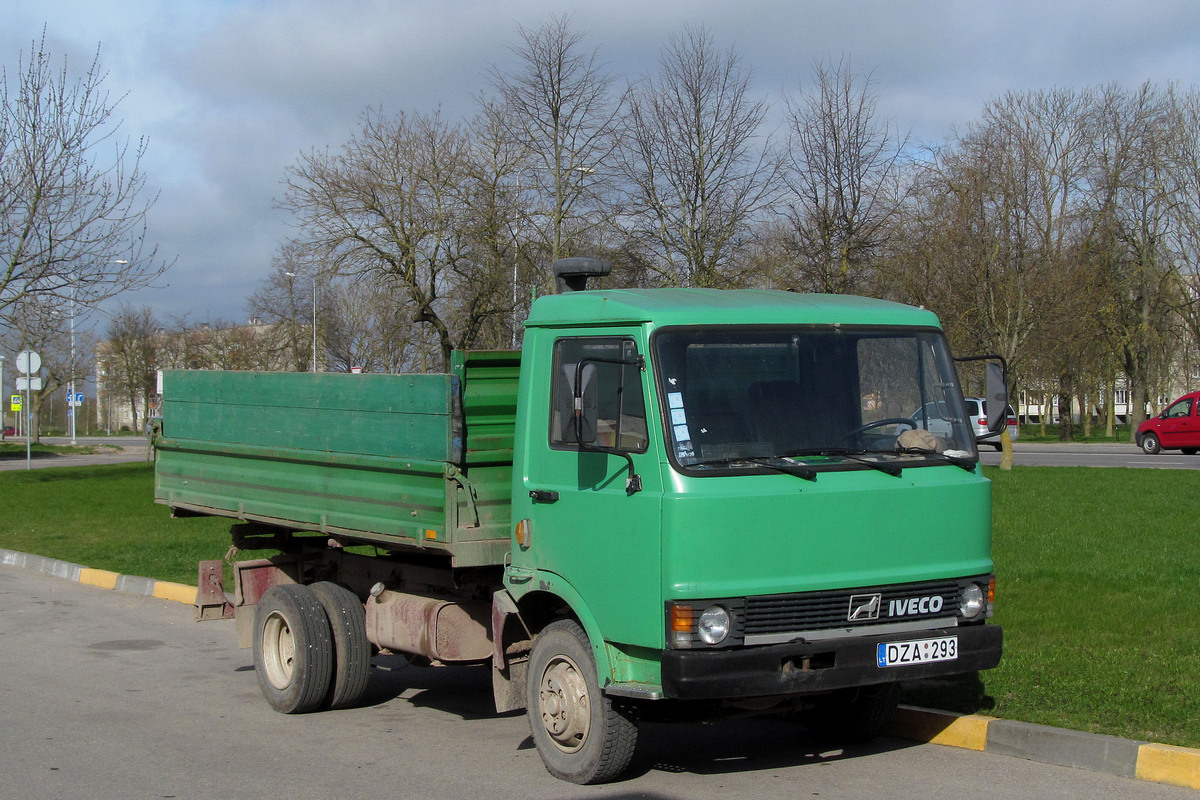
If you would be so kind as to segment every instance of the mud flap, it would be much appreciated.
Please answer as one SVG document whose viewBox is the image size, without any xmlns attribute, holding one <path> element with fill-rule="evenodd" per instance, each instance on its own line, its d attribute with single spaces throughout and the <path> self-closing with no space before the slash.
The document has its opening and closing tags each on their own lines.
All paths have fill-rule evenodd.
<svg viewBox="0 0 1200 800">
<path fill-rule="evenodd" d="M 234 617 L 234 606 L 226 597 L 223 584 L 223 560 L 206 560 L 199 562 L 198 587 L 194 617 L 196 621 L 202 621 L 220 619 L 230 619 Z"/>
<path fill-rule="evenodd" d="M 525 687 L 529 656 L 533 638 L 524 624 L 515 602 L 506 590 L 494 592 L 491 619 L 493 650 L 493 692 L 497 714 L 520 710 L 526 708 Z M 520 625 L 511 631 L 507 630 L 510 618 Z"/>
</svg>

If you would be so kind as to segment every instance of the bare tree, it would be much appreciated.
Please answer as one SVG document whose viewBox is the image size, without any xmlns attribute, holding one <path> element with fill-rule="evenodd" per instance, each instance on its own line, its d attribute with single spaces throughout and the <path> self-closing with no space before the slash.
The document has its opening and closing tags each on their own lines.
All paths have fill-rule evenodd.
<svg viewBox="0 0 1200 800">
<path fill-rule="evenodd" d="M 733 50 L 719 53 L 710 35 L 701 28 L 689 28 L 680 36 L 672 37 L 665 48 L 656 77 L 646 79 L 630 89 L 620 168 L 630 187 L 627 233 L 652 253 L 652 266 L 662 280 L 673 285 L 711 287 L 721 283 L 723 269 L 733 261 L 739 239 L 747 234 L 753 215 L 763 206 L 773 188 L 776 171 L 765 144 L 755 148 L 768 108 L 766 102 L 749 97 L 750 73 Z"/>
<path fill-rule="evenodd" d="M 90 365 L 94 363 L 95 339 L 90 332 L 82 330 L 76 332 L 72 342 L 69 314 L 59 304 L 28 297 L 13 305 L 12 324 L 0 339 L 0 352 L 36 351 L 41 359 L 41 389 L 30 393 L 31 412 L 34 420 L 32 429 L 35 439 L 40 438 L 43 405 L 52 395 L 73 383 L 81 383 L 87 380 Z"/>
<path fill-rule="evenodd" d="M 61 69 L 54 70 L 44 39 L 31 45 L 27 62 L 19 63 L 14 92 L 10 93 L 8 72 L 0 70 L 0 318 L 23 297 L 56 298 L 89 306 L 126 290 L 148 286 L 168 266 L 158 260 L 156 247 L 146 245 L 146 214 L 155 199 L 147 194 L 140 162 L 147 146 L 144 139 L 133 145 L 118 138 L 119 122 L 113 118 L 120 99 L 112 99 L 103 87 L 106 76 L 99 65 L 99 52 L 81 79 L 71 79 L 65 60 Z"/>
<path fill-rule="evenodd" d="M 787 104 L 789 135 L 784 174 L 787 190 L 784 215 L 789 226 L 788 244 L 794 255 L 796 276 L 789 281 L 789 288 L 832 293 L 864 293 L 871 284 L 872 273 L 893 233 L 890 224 L 898 208 L 900 168 L 907 138 L 891 131 L 889 124 L 877 120 L 871 74 L 855 76 L 847 59 L 834 65 L 822 61 L 814 65 L 812 86 Z"/>
<path fill-rule="evenodd" d="M 359 132 L 343 147 L 342 153 L 314 152 L 304 156 L 289 171 L 284 208 L 296 213 L 316 262 L 324 265 L 325 272 L 393 280 L 405 290 L 405 305 L 412 321 L 423 327 L 441 354 L 439 369 L 449 370 L 452 350 L 472 347 L 488 318 L 507 314 L 506 281 L 495 275 L 495 264 L 477 251 L 478 242 L 471 232 L 473 220 L 466 198 L 473 190 L 473 179 L 464 131 L 433 116 L 387 118 L 368 111 Z"/>
<path fill-rule="evenodd" d="M 140 430 L 138 420 L 139 403 L 142 410 L 148 414 L 157 383 L 156 371 L 159 365 L 158 345 L 160 324 L 149 307 L 136 308 L 128 304 L 123 304 L 112 318 L 107 329 L 107 340 L 104 344 L 106 360 L 108 365 L 107 386 L 112 393 L 120 395 L 128 402 L 132 412 L 133 430 Z"/>
<path fill-rule="evenodd" d="M 1162 384 L 1158 377 L 1164 370 L 1163 357 L 1173 304 L 1173 292 L 1179 287 L 1174 254 L 1169 247 L 1181 197 L 1186 191 L 1185 174 L 1178 161 L 1179 150 L 1175 143 L 1179 131 L 1175 93 L 1146 84 L 1133 92 L 1110 86 L 1101 98 L 1097 155 L 1091 177 L 1093 229 L 1091 248 L 1111 290 L 1110 334 L 1123 356 L 1123 368 L 1130 385 L 1132 413 L 1131 433 L 1144 418 L 1152 388 Z"/>
<path fill-rule="evenodd" d="M 573 251 L 572 236 L 607 222 L 602 196 L 611 182 L 604 169 L 615 146 L 613 134 L 621 104 L 610 96 L 611 79 L 598 62 L 598 51 L 584 52 L 582 34 L 571 29 L 569 17 L 559 16 L 537 29 L 518 28 L 523 44 L 513 49 L 521 67 L 511 75 L 492 68 L 491 83 L 501 99 L 508 139 L 529 148 L 521 170 L 521 194 L 532 199 L 526 210 L 551 263 Z M 542 278 L 549 283 L 548 269 Z"/>
</svg>

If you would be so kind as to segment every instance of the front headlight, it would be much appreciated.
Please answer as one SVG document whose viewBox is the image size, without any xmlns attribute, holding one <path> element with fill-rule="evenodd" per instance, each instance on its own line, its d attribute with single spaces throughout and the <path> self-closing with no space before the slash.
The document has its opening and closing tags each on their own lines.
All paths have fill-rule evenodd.
<svg viewBox="0 0 1200 800">
<path fill-rule="evenodd" d="M 976 618 L 982 614 L 986 608 L 986 597 L 983 589 L 979 584 L 971 583 L 964 588 L 961 598 L 960 611 L 961 616 L 968 620 Z"/>
<path fill-rule="evenodd" d="M 729 635 L 731 624 L 731 619 L 728 611 L 720 606 L 712 606 L 703 611 L 698 619 L 697 630 L 700 639 L 707 645 L 716 645 L 724 641 Z"/>
</svg>

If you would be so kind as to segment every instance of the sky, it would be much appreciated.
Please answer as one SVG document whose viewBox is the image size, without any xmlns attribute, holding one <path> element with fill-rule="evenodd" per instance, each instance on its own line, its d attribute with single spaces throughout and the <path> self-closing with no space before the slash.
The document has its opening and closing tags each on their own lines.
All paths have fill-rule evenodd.
<svg viewBox="0 0 1200 800">
<path fill-rule="evenodd" d="M 0 14 L 0 64 L 11 74 L 44 30 L 48 52 L 74 70 L 84 71 L 98 51 L 124 136 L 150 142 L 142 164 L 158 197 L 149 215 L 149 237 L 173 266 L 157 287 L 122 296 L 126 302 L 150 307 L 163 322 L 183 318 L 193 323 L 246 320 L 246 300 L 270 273 L 279 244 L 296 233 L 289 216 L 276 208 L 286 170 L 310 149 L 338 148 L 353 134 L 365 109 L 415 113 L 441 112 L 449 120 L 472 116 L 476 97 L 488 89 L 487 70 L 514 67 L 519 25 L 532 30 L 563 14 L 621 83 L 654 72 L 664 43 L 687 26 L 704 26 L 720 47 L 733 47 L 753 72 L 755 92 L 779 109 L 783 93 L 798 91 L 817 60 L 849 58 L 855 71 L 872 72 L 879 116 L 921 143 L 937 143 L 976 119 L 986 102 L 1010 90 L 1174 83 L 1185 89 L 1200 85 L 1200 2 L 1176 1 L 1036 0 L 593 0 L 587 3 L 543 0 L 26 0 L 8 0 Z"/>
</svg>

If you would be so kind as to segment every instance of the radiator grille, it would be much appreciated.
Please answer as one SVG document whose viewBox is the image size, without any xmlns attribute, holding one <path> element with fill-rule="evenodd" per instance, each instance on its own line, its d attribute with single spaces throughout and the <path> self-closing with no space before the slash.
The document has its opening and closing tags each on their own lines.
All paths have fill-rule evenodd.
<svg viewBox="0 0 1200 800">
<path fill-rule="evenodd" d="M 954 616 L 959 606 L 960 585 L 958 580 L 934 581 L 877 587 L 855 588 L 781 595 L 748 597 L 745 602 L 744 635 L 750 636 L 851 627 L 929 618 L 933 616 Z M 905 608 L 903 613 L 888 615 L 893 602 L 935 596 L 942 598 L 941 613 L 921 613 Z M 872 616 L 868 610 L 854 620 L 849 619 L 853 597 L 855 607 L 865 606 L 877 594 L 879 598 L 878 613 Z"/>
</svg>

